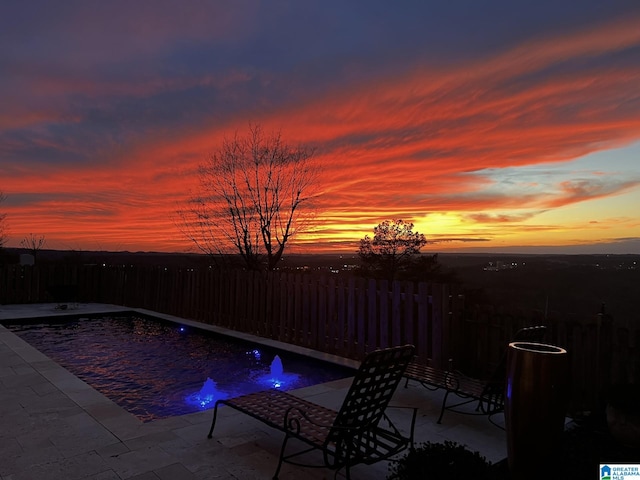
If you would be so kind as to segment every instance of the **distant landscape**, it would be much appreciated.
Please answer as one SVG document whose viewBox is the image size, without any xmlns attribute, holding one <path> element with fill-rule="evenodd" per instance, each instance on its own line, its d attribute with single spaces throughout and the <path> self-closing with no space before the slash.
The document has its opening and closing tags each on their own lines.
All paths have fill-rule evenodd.
<svg viewBox="0 0 640 480">
<path fill-rule="evenodd" d="M 515 309 L 555 312 L 585 316 L 594 315 L 604 310 L 616 319 L 628 321 L 640 321 L 637 305 L 637 297 L 640 284 L 640 255 L 549 255 L 475 254 L 440 254 L 438 258 L 443 267 L 452 272 L 467 294 L 467 302 L 487 303 L 511 312 Z M 331 269 L 348 275 L 350 266 L 358 263 L 357 255 L 320 255 L 287 257 L 282 264 L 294 266 L 306 265 L 313 269 Z"/>
<path fill-rule="evenodd" d="M 444 270 L 451 273 L 464 291 L 467 305 L 490 305 L 506 311 L 522 310 L 526 313 L 533 311 L 574 315 L 584 318 L 602 311 L 612 315 L 616 322 L 640 322 L 637 305 L 640 282 L 640 255 L 546 255 L 474 254 L 439 254 L 438 259 Z M 38 262 L 78 264 L 131 265 L 159 266 L 173 268 L 193 268 L 210 264 L 211 258 L 201 254 L 179 253 L 76 251 L 41 250 L 38 254 Z M 280 263 L 280 270 L 344 276 L 353 275 L 359 258 L 355 253 L 350 255 L 335 254 L 293 255 L 285 256 Z M 5 249 L 0 265 L 18 263 L 23 249 Z"/>
</svg>

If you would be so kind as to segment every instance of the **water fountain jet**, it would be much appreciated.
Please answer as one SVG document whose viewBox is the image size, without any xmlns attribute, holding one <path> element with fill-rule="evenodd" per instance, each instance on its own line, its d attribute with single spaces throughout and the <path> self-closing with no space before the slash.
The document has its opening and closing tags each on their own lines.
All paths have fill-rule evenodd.
<svg viewBox="0 0 640 480">
<path fill-rule="evenodd" d="M 299 375 L 284 372 L 283 364 L 281 358 L 276 354 L 270 365 L 270 373 L 262 375 L 258 380 L 260 384 L 266 385 L 272 388 L 281 388 L 285 386 L 291 387 L 298 379 Z"/>
<path fill-rule="evenodd" d="M 226 395 L 218 389 L 215 381 L 208 377 L 199 392 L 188 396 L 185 400 L 187 404 L 195 405 L 204 408 L 208 408 L 214 404 L 219 399 L 226 398 Z"/>
<path fill-rule="evenodd" d="M 283 371 L 283 365 L 281 360 L 279 356 L 275 355 L 274 359 L 271 364 L 270 369 L 271 376 L 274 378 L 278 378 L 282 377 Z"/>
</svg>

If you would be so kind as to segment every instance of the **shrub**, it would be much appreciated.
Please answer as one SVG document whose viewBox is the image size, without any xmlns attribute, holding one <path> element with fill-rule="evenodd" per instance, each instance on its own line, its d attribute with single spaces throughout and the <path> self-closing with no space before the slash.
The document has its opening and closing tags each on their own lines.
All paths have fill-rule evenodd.
<svg viewBox="0 0 640 480">
<path fill-rule="evenodd" d="M 425 442 L 411 449 L 401 458 L 390 463 L 388 480 L 454 480 L 461 479 L 487 480 L 492 478 L 492 464 L 477 452 L 472 452 L 463 445 L 449 440 L 442 443 Z"/>
</svg>

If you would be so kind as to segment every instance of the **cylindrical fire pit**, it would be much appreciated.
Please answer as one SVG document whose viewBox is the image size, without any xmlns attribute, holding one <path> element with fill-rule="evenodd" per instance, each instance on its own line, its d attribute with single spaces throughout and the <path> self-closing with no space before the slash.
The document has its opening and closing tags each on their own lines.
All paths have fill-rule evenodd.
<svg viewBox="0 0 640 480">
<path fill-rule="evenodd" d="M 561 445 L 566 412 L 568 385 L 568 358 L 567 351 L 560 347 L 546 344 L 526 342 L 511 342 L 508 347 L 506 384 L 505 389 L 505 423 L 507 436 L 508 460 L 511 477 L 520 480 L 539 478 L 541 473 L 548 473 L 552 468 L 554 457 Z"/>
</svg>

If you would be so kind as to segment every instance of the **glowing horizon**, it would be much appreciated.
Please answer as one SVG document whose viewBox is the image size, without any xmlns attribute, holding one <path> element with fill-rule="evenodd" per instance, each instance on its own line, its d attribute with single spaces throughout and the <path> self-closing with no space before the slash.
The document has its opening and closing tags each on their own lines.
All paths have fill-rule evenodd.
<svg viewBox="0 0 640 480">
<path fill-rule="evenodd" d="M 175 225 L 174 216 L 197 183 L 196 169 L 228 134 L 246 132 L 249 123 L 259 123 L 266 131 L 279 130 L 286 141 L 316 147 L 315 159 L 323 168 L 315 222 L 291 242 L 288 253 L 355 252 L 359 241 L 384 219 L 410 220 L 429 242 L 423 251 L 581 251 L 597 253 L 640 253 L 640 93 L 640 6 L 631 4 L 603 12 L 595 1 L 583 3 L 580 13 L 557 2 L 541 2 L 536 6 L 507 6 L 493 0 L 484 6 L 469 6 L 468 16 L 456 17 L 452 6 L 413 5 L 391 11 L 375 0 L 365 12 L 340 4 L 270 5 L 244 0 L 233 6 L 200 5 L 198 10 L 168 1 L 161 9 L 149 3 L 69 6 L 59 11 L 44 2 L 35 18 L 32 9 L 16 3 L 0 22 L 5 39 L 0 54 L 3 71 L 0 120 L 0 189 L 7 197 L 0 208 L 7 215 L 8 247 L 15 247 L 30 233 L 46 236 L 48 249 L 75 250 L 187 252 L 196 250 Z M 517 32 L 490 15 L 492 8 L 522 27 Z"/>
</svg>

